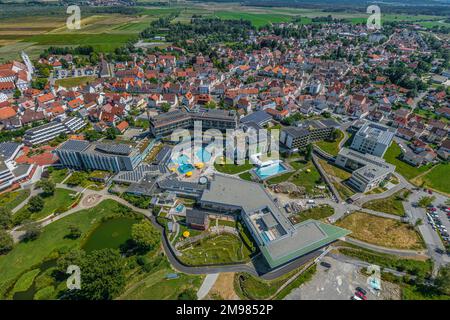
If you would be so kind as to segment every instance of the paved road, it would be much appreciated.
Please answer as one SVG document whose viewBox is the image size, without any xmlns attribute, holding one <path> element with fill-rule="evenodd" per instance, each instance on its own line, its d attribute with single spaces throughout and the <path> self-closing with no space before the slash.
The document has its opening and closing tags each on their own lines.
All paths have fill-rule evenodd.
<svg viewBox="0 0 450 320">
<path fill-rule="evenodd" d="M 199 301 L 200 300 L 204 298 L 209 292 L 215 283 L 219 275 L 218 273 L 214 273 L 214 274 L 207 274 L 202 284 L 197 293 L 197 297 Z"/>
</svg>

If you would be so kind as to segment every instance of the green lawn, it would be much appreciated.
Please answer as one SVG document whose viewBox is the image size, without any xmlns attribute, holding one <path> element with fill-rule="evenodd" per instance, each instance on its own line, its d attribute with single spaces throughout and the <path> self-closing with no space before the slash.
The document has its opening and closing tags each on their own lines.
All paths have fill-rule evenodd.
<svg viewBox="0 0 450 320">
<path fill-rule="evenodd" d="M 295 173 L 293 172 L 288 172 L 269 179 L 265 181 L 269 184 L 269 185 L 281 183 L 289 180 L 289 178 Z"/>
<path fill-rule="evenodd" d="M 82 241 L 100 222 L 101 218 L 114 214 L 124 207 L 112 200 L 105 200 L 95 207 L 88 210 L 83 210 L 52 223 L 42 229 L 42 233 L 37 240 L 26 242 L 21 242 L 14 247 L 14 249 L 7 254 L 0 257 L 0 293 L 0 297 L 4 295 L 6 287 L 9 284 L 22 272 L 41 264 L 44 259 L 57 250 L 64 248 L 68 249 L 78 247 Z M 69 226 L 75 225 L 81 230 L 82 234 L 80 238 L 73 240 L 66 237 L 69 232 Z"/>
<path fill-rule="evenodd" d="M 322 150 L 327 153 L 331 155 L 336 156 L 339 152 L 339 145 L 340 141 L 344 138 L 344 133 L 340 130 L 338 130 L 338 138 L 334 141 L 325 141 L 325 140 L 317 142 L 314 144 L 317 146 Z"/>
<path fill-rule="evenodd" d="M 238 165 L 231 163 L 222 164 L 218 163 L 214 163 L 214 168 L 219 172 L 227 174 L 237 174 L 249 170 L 253 168 L 253 165 L 247 161 L 246 163 L 239 165 Z"/>
<path fill-rule="evenodd" d="M 44 206 L 42 210 L 35 213 L 31 213 L 28 209 L 28 205 L 27 205 L 17 212 L 14 216 L 23 217 L 28 217 L 34 220 L 39 220 L 53 214 L 57 209 L 60 213 L 67 210 L 70 206 L 75 200 L 73 196 L 76 192 L 66 189 L 56 188 L 54 194 L 48 197 L 44 197 Z M 15 218 L 19 220 L 21 219 Z"/>
<path fill-rule="evenodd" d="M 48 169 L 49 175 L 49 179 L 53 181 L 55 183 L 61 183 L 66 177 L 68 173 L 68 169 L 66 168 L 59 168 L 49 167 Z"/>
<path fill-rule="evenodd" d="M 183 254 L 178 258 L 188 265 L 205 265 L 227 263 L 236 263 L 249 261 L 251 253 L 244 244 L 239 237 L 231 234 L 221 234 L 202 239 L 179 250 Z"/>
<path fill-rule="evenodd" d="M 445 193 L 450 194 L 450 185 L 449 181 L 450 171 L 450 164 L 448 163 L 438 165 L 433 168 L 421 178 L 425 185 L 431 188 Z"/>
<path fill-rule="evenodd" d="M 319 163 L 322 167 L 325 172 L 329 175 L 337 178 L 340 180 L 346 180 L 350 178 L 352 174 L 348 172 L 332 164 L 331 164 L 324 160 L 319 158 L 318 161 Z"/>
<path fill-rule="evenodd" d="M 12 192 L 8 192 L 1 195 L 0 196 L 0 205 L 1 207 L 5 207 L 10 210 L 14 209 L 16 207 L 24 201 L 25 201 L 28 196 L 30 195 L 30 191 L 27 189 L 25 190 L 21 190 Z"/>
<path fill-rule="evenodd" d="M 308 209 L 294 215 L 290 218 L 293 223 L 296 224 L 305 221 L 309 219 L 319 220 L 327 218 L 334 214 L 334 210 L 331 206 L 327 205 L 323 205 Z"/>
<path fill-rule="evenodd" d="M 179 273 L 171 268 L 170 264 L 165 257 L 163 261 L 149 272 L 144 274 L 141 279 L 135 280 L 134 283 L 130 283 L 128 290 L 118 298 L 121 300 L 175 300 L 178 298 L 179 294 L 186 290 L 193 290 L 196 292 L 201 285 L 204 276 L 200 275 L 190 275 Z M 167 279 L 166 275 L 176 273 L 177 273 L 179 277 L 175 279 Z"/>
<path fill-rule="evenodd" d="M 13 293 L 18 292 L 25 291 L 29 289 L 33 283 L 35 278 L 39 273 L 41 269 L 33 269 L 23 274 L 16 282 L 12 291 Z"/>
<path fill-rule="evenodd" d="M 427 165 L 419 167 L 419 168 L 412 166 L 405 162 L 400 159 L 402 154 L 400 146 L 396 142 L 392 142 L 391 146 L 387 150 L 384 156 L 384 158 L 387 162 L 392 164 L 396 166 L 396 171 L 407 179 L 410 180 L 431 168 L 431 165 Z"/>
<path fill-rule="evenodd" d="M 81 85 L 85 85 L 87 83 L 91 82 L 95 79 L 97 79 L 93 76 L 83 76 L 81 77 L 75 77 L 71 78 L 61 79 L 55 81 L 55 84 L 58 85 L 62 86 L 66 88 L 69 88 Z"/>
<path fill-rule="evenodd" d="M 267 299 L 273 296 L 282 285 L 302 269 L 303 265 L 273 280 L 265 280 L 246 273 L 236 273 L 234 280 L 234 287 L 237 294 L 241 299 L 249 300 L 258 300 Z M 294 280 L 293 282 L 278 293 L 275 299 L 282 299 L 294 289 L 311 279 L 316 270 L 315 266 L 311 267 Z"/>
<path fill-rule="evenodd" d="M 305 188 L 307 193 L 313 193 L 316 186 L 320 184 L 324 184 L 323 182 L 319 182 L 321 178 L 320 174 L 311 161 L 304 167 L 304 169 L 295 173 L 290 181 L 297 185 L 297 186 L 301 186 Z M 309 168 L 309 173 L 308 171 Z"/>
<path fill-rule="evenodd" d="M 239 174 L 239 177 L 244 180 L 251 181 L 252 181 L 252 177 L 250 173 L 251 172 L 246 171 L 248 172 L 246 172 Z"/>
<path fill-rule="evenodd" d="M 391 214 L 400 216 L 404 216 L 405 212 L 402 201 L 404 201 L 409 193 L 407 190 L 403 189 L 386 198 L 380 199 L 372 200 L 363 204 L 363 208 L 365 208 L 373 210 Z"/>
</svg>

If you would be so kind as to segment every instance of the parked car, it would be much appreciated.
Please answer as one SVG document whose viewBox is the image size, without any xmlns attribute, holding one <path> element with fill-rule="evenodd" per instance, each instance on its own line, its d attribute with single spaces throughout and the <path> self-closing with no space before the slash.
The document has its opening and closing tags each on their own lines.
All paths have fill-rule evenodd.
<svg viewBox="0 0 450 320">
<path fill-rule="evenodd" d="M 364 294 L 365 295 L 367 295 L 367 291 L 364 289 L 360 287 L 356 287 L 356 291 L 358 291 Z"/>
<path fill-rule="evenodd" d="M 440 248 L 436 248 L 435 251 L 435 252 L 439 254 L 443 254 L 446 252 L 444 250 Z"/>
<path fill-rule="evenodd" d="M 356 291 L 355 294 L 357 296 L 363 300 L 367 300 L 367 298 L 362 292 L 358 291 Z"/>
<path fill-rule="evenodd" d="M 363 300 L 361 298 L 355 295 L 351 297 L 351 300 Z"/>
<path fill-rule="evenodd" d="M 327 262 L 323 261 L 319 263 L 321 264 L 320 265 L 327 268 L 331 268 L 331 264 Z"/>
</svg>

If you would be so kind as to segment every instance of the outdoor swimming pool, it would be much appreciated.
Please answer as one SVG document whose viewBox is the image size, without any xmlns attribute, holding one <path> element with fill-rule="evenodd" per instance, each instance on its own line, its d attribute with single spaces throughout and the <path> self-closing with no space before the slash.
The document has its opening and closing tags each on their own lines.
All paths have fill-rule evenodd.
<svg viewBox="0 0 450 320">
<path fill-rule="evenodd" d="M 259 178 L 263 180 L 275 175 L 276 175 L 284 172 L 288 170 L 280 163 L 276 163 L 265 167 L 261 167 L 254 170 L 254 171 Z"/>
<path fill-rule="evenodd" d="M 185 154 L 181 154 L 176 160 L 175 163 L 178 164 L 178 172 L 182 174 L 185 174 L 190 171 L 194 170 L 194 167 L 189 156 Z M 205 148 L 201 148 L 196 152 L 194 162 L 209 162 L 212 156 L 210 152 L 208 152 Z"/>
</svg>

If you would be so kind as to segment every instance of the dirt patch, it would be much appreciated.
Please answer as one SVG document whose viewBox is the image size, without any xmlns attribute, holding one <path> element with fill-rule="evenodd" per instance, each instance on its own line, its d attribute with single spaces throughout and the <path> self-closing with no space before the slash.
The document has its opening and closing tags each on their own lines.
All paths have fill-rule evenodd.
<svg viewBox="0 0 450 320">
<path fill-rule="evenodd" d="M 208 295 L 208 299 L 216 299 L 235 300 L 239 300 L 239 298 L 236 294 L 234 290 L 234 273 L 221 273 L 217 279 L 214 285 L 211 289 Z"/>
</svg>

